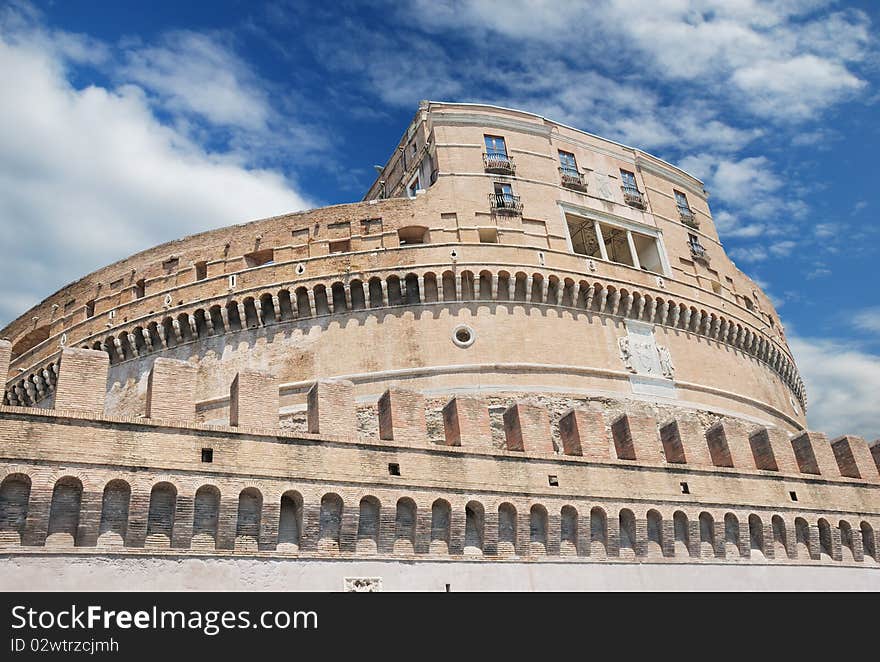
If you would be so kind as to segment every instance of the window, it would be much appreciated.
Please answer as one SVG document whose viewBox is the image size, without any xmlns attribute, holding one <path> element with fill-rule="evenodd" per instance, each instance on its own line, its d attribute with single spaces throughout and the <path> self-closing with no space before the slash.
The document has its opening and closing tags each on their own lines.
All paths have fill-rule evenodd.
<svg viewBox="0 0 880 662">
<path fill-rule="evenodd" d="M 798 499 L 795 491 L 790 491 L 789 493 L 791 501 L 796 502 Z"/>
<path fill-rule="evenodd" d="M 512 185 L 501 182 L 494 182 L 494 191 L 490 196 L 490 202 L 492 209 L 498 212 L 514 214 L 522 213 L 522 206 L 518 196 L 513 195 Z"/>
<path fill-rule="evenodd" d="M 244 257 L 246 268 L 252 268 L 270 264 L 274 261 L 274 251 L 270 248 L 246 254 Z"/>
<path fill-rule="evenodd" d="M 589 257 L 607 260 L 659 274 L 664 274 L 663 260 L 657 237 L 647 234 L 577 216 L 566 214 L 566 219 L 573 252 Z"/>
<path fill-rule="evenodd" d="M 558 151 L 561 166 L 564 172 L 567 172 L 574 175 L 578 174 L 578 170 L 575 155 L 571 153 L 560 150 Z"/>
<path fill-rule="evenodd" d="M 692 214 L 685 194 L 678 191 L 674 191 L 674 193 L 676 204 L 680 213 L 685 214 Z"/>
<path fill-rule="evenodd" d="M 621 180 L 622 184 L 621 188 L 623 193 L 624 201 L 627 205 L 643 209 L 646 207 L 642 194 L 638 189 L 634 173 L 624 170 L 620 170 Z"/>
<path fill-rule="evenodd" d="M 553 486 L 556 487 L 559 485 L 558 478 L 556 475 L 548 475 L 548 480 L 549 486 Z"/>
<path fill-rule="evenodd" d="M 420 179 L 420 175 L 417 173 L 416 175 L 410 183 L 407 190 L 408 197 L 412 198 L 416 197 L 419 190 L 422 190 Z"/>
<path fill-rule="evenodd" d="M 689 206 L 686 195 L 674 189 L 674 194 L 677 207 L 681 221 L 686 225 L 695 228 L 699 228 L 699 223 L 695 215 Z"/>
<path fill-rule="evenodd" d="M 496 228 L 481 228 L 478 230 L 480 243 L 498 243 L 498 233 Z"/>
<path fill-rule="evenodd" d="M 162 263 L 162 266 L 167 275 L 177 270 L 179 263 L 179 258 L 175 257 L 172 257 Z"/>
<path fill-rule="evenodd" d="M 486 151 L 484 154 L 484 162 L 485 170 L 491 172 L 510 174 L 514 174 L 514 166 L 512 158 L 507 154 L 505 141 L 503 137 L 486 135 L 484 136 Z"/>
<path fill-rule="evenodd" d="M 698 236 L 693 234 L 688 234 L 688 241 L 691 252 L 694 257 L 703 259 L 707 258 L 705 248 L 700 244 Z"/>
<path fill-rule="evenodd" d="M 202 448 L 201 451 L 201 463 L 213 463 L 213 448 Z"/>
<path fill-rule="evenodd" d="M 689 486 L 687 482 L 680 482 L 681 493 L 684 494 L 690 494 Z"/>
<path fill-rule="evenodd" d="M 135 287 L 135 298 L 143 298 L 145 295 L 145 279 L 141 279 L 136 282 Z"/>
<path fill-rule="evenodd" d="M 496 195 L 507 196 L 513 196 L 512 186 L 509 184 L 496 182 L 494 185 L 494 191 Z"/>
<path fill-rule="evenodd" d="M 207 276 L 207 262 L 203 261 L 195 263 L 195 270 L 196 274 L 195 276 L 197 281 L 204 280 Z"/>
<path fill-rule="evenodd" d="M 506 158 L 507 156 L 505 140 L 503 137 L 498 136 L 484 135 L 487 156 L 494 156 Z"/>
<path fill-rule="evenodd" d="M 389 475 L 396 476 L 401 476 L 400 469 L 400 465 L 397 463 L 389 463 L 388 466 Z"/>
<path fill-rule="evenodd" d="M 399 244 L 402 246 L 407 245 L 415 245 L 425 243 L 425 237 L 428 230 L 426 226 L 408 226 L 398 229 Z"/>
<path fill-rule="evenodd" d="M 329 253 L 333 254 L 336 253 L 341 253 L 350 252 L 350 240 L 344 240 L 329 242 Z"/>
<path fill-rule="evenodd" d="M 85 304 L 86 316 L 88 318 L 94 317 L 95 312 L 95 300 L 90 300 Z"/>
</svg>

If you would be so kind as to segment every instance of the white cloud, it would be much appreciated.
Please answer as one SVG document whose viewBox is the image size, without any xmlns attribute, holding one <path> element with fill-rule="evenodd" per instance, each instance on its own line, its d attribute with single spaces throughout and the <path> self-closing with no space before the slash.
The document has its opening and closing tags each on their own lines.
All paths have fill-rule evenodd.
<svg viewBox="0 0 880 662">
<path fill-rule="evenodd" d="M 53 42 L 40 27 L 6 22 L 0 25 L 0 86 L 7 92 L 0 96 L 0 231 L 6 239 L 0 269 L 0 320 L 16 316 L 58 287 L 116 259 L 161 242 L 201 230 L 308 207 L 309 203 L 279 172 L 246 167 L 237 154 L 208 152 L 182 131 L 163 124 L 153 112 L 141 87 L 125 84 L 114 89 L 92 86 L 77 90 L 68 80 L 68 47 L 62 50 L 45 47 Z"/>
<path fill-rule="evenodd" d="M 880 307 L 876 307 L 863 310 L 857 313 L 854 317 L 854 323 L 855 327 L 861 330 L 876 333 L 880 333 Z"/>
<path fill-rule="evenodd" d="M 831 437 L 847 434 L 856 434 L 872 441 L 880 436 L 880 356 L 862 351 L 845 343 L 831 339 L 796 337 L 789 336 L 789 342 L 808 392 L 808 420 L 810 428 L 826 433 Z"/>
<path fill-rule="evenodd" d="M 829 12 L 832 0 L 804 0 L 793 2 L 763 2 L 759 0 L 602 0 L 593 3 L 510 0 L 500 12 L 495 1 L 418 0 L 405 10 L 407 18 L 430 32 L 452 31 L 470 35 L 474 41 L 506 40 L 514 57 L 531 43 L 572 58 L 602 53 L 632 63 L 626 75 L 645 73 L 671 82 L 688 81 L 680 86 L 682 93 L 697 97 L 705 87 L 760 116 L 778 120 L 804 120 L 864 88 L 864 82 L 852 68 L 867 58 L 872 49 L 870 19 L 860 10 Z"/>
<path fill-rule="evenodd" d="M 802 55 L 787 60 L 759 62 L 735 71 L 730 80 L 744 95 L 745 99 L 755 114 L 793 119 L 808 119 L 821 110 L 864 88 L 865 82 L 849 72 L 845 66 L 837 62 L 828 61 L 814 55 Z"/>
<path fill-rule="evenodd" d="M 267 96 L 250 68 L 230 50 L 208 35 L 186 31 L 175 31 L 162 36 L 158 45 L 131 48 L 127 51 L 125 64 L 120 68 L 119 75 L 128 82 L 135 83 L 157 95 L 162 108 L 166 111 L 192 113 L 204 118 L 213 124 L 236 126 L 252 130 L 265 130 L 271 111 Z"/>
</svg>

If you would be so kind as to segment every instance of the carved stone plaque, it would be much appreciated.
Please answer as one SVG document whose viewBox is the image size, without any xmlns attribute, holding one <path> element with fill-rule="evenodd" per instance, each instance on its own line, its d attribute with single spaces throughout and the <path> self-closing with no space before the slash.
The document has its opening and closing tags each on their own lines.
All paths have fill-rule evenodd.
<svg viewBox="0 0 880 662">
<path fill-rule="evenodd" d="M 645 392 L 649 385 L 653 395 L 658 388 L 664 391 L 661 395 L 674 398 L 674 387 L 671 381 L 674 377 L 674 367 L 669 350 L 665 347 L 657 345 L 653 325 L 632 320 L 626 320 L 627 335 L 618 339 L 621 358 L 625 366 L 634 376 L 630 379 L 634 392 Z"/>
</svg>

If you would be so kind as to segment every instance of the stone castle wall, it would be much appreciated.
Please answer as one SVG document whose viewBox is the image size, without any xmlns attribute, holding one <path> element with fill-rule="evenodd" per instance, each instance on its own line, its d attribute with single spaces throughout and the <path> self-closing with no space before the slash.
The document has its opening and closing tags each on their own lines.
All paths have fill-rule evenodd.
<svg viewBox="0 0 880 662">
<path fill-rule="evenodd" d="M 5 555 L 64 553 L 291 556 L 301 558 L 513 559 L 538 562 L 564 557 L 585 562 L 678 561 L 688 563 L 826 563 L 877 567 L 880 524 L 880 453 L 856 436 L 829 440 L 809 431 L 795 436 L 730 418 L 712 423 L 697 416 L 658 421 L 647 406 L 632 406 L 617 416 L 597 402 L 569 410 L 561 416 L 534 402 L 515 402 L 502 412 L 503 446 L 498 448 L 487 403 L 478 397 L 457 396 L 443 409 L 443 440 L 430 439 L 422 394 L 394 387 L 377 402 L 375 435 L 354 436 L 339 421 L 356 421 L 355 385 L 344 381 L 316 382 L 308 393 L 308 433 L 284 434 L 266 401 L 278 390 L 270 375 L 241 372 L 229 390 L 240 425 L 196 424 L 194 408 L 176 410 L 180 420 L 104 415 L 104 387 L 80 376 L 104 374 L 109 364 L 105 353 L 70 349 L 62 354 L 56 399 L 68 403 L 68 410 L 0 407 L 0 445 L 4 450 L 0 512 Z M 181 393 L 179 374 L 170 362 L 155 368 L 149 381 L 153 406 Z"/>
</svg>

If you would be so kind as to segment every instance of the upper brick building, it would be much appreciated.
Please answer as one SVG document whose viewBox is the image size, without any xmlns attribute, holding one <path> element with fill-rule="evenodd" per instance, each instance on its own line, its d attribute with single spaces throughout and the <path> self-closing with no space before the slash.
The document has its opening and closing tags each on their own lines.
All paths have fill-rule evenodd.
<svg viewBox="0 0 880 662">
<path fill-rule="evenodd" d="M 0 368 L 6 377 L 0 431 L 8 475 L 0 487 L 0 522 L 19 562 L 52 541 L 67 541 L 79 555 L 112 546 L 117 557 L 146 546 L 160 554 L 350 555 L 521 558 L 628 559 L 728 560 L 798 558 L 821 561 L 822 555 L 862 565 L 877 558 L 879 451 L 855 436 L 830 442 L 805 430 L 806 395 L 777 315 L 765 293 L 729 260 L 719 240 L 701 181 L 648 154 L 526 112 L 482 105 L 424 102 L 362 201 L 220 228 L 159 246 L 105 267 L 58 291 L 0 331 Z"/>
</svg>

